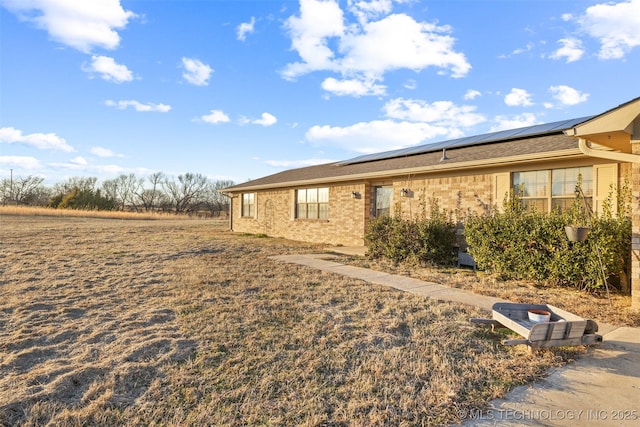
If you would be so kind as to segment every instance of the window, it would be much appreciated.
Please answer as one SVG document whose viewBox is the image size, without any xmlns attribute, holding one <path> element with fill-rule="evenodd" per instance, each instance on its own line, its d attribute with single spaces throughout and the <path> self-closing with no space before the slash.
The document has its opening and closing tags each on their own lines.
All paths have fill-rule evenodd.
<svg viewBox="0 0 640 427">
<path fill-rule="evenodd" d="M 309 188 L 307 189 L 301 189 L 297 190 L 296 201 L 296 217 L 300 219 L 328 219 L 328 210 L 329 188 Z"/>
<path fill-rule="evenodd" d="M 242 196 L 242 217 L 255 217 L 255 193 L 243 193 Z"/>
<path fill-rule="evenodd" d="M 593 187 L 592 166 L 575 168 L 559 169 L 552 170 L 552 204 L 550 208 L 564 210 L 569 208 L 576 196 L 575 191 L 579 178 L 581 178 L 581 189 L 589 206 L 592 206 Z"/>
<path fill-rule="evenodd" d="M 512 178 L 513 190 L 521 199 L 525 206 L 543 212 L 547 212 L 553 209 L 563 210 L 569 207 L 575 197 L 575 190 L 580 176 L 582 182 L 581 187 L 588 204 L 592 204 L 593 186 L 593 170 L 592 166 L 582 167 L 520 172 L 513 173 Z"/>
<path fill-rule="evenodd" d="M 539 171 L 517 172 L 513 174 L 513 183 L 514 193 L 520 197 L 524 205 L 530 208 L 540 211 L 548 211 L 548 190 L 549 170 L 541 170 Z"/>
<path fill-rule="evenodd" d="M 374 189 L 373 205 L 372 213 L 374 217 L 378 217 L 386 215 L 390 215 L 391 207 L 391 200 L 393 192 L 393 188 L 390 186 L 375 186 Z"/>
</svg>

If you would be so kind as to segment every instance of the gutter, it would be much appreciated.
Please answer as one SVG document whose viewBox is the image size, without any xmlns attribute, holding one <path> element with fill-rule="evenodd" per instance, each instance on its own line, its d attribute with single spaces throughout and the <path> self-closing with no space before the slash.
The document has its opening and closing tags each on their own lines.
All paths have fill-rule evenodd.
<svg viewBox="0 0 640 427">
<path fill-rule="evenodd" d="M 640 163 L 640 155 L 620 152 L 597 150 L 590 148 L 591 142 L 583 138 L 579 138 L 578 145 L 581 152 L 586 155 L 592 157 L 601 158 L 609 160 L 613 160 L 618 162 L 633 163 Z"/>
</svg>

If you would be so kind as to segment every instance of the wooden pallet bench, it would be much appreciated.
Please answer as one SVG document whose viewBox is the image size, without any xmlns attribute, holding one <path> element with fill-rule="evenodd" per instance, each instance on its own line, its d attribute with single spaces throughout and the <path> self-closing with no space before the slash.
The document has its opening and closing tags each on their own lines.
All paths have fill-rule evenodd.
<svg viewBox="0 0 640 427">
<path fill-rule="evenodd" d="M 602 336 L 597 334 L 598 326 L 595 321 L 582 318 L 574 314 L 550 305 L 533 304 L 497 303 L 492 306 L 492 319 L 471 318 L 470 323 L 493 328 L 508 328 L 522 336 L 522 339 L 508 339 L 503 341 L 503 345 L 516 345 L 523 344 L 528 345 L 531 350 L 544 347 L 586 345 L 592 345 L 602 342 Z M 548 311 L 552 315 L 549 322 L 534 323 L 529 321 L 528 312 L 532 309 Z"/>
</svg>

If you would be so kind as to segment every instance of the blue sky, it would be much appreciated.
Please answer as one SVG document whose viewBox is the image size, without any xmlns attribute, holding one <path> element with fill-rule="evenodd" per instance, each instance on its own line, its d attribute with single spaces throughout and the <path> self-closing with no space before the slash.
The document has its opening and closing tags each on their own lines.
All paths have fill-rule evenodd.
<svg viewBox="0 0 640 427">
<path fill-rule="evenodd" d="M 141 178 L 159 170 L 171 176 L 191 172 L 239 183 L 291 168 L 346 159 L 369 153 L 600 113 L 640 95 L 640 0 L 620 1 L 484 0 L 377 0 L 371 1 L 289 0 L 0 0 L 0 177 L 38 175 L 50 184 L 75 176 L 94 176 L 102 180 L 133 172 Z"/>
</svg>

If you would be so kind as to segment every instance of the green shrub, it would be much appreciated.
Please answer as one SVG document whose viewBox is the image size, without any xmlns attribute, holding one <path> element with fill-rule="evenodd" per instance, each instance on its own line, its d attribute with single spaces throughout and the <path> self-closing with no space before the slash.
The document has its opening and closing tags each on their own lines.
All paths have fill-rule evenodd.
<svg viewBox="0 0 640 427">
<path fill-rule="evenodd" d="M 116 202 L 112 199 L 103 195 L 100 190 L 84 189 L 80 189 L 76 187 L 65 194 L 57 194 L 50 199 L 48 206 L 59 209 L 99 210 L 109 211 L 117 209 Z"/>
<path fill-rule="evenodd" d="M 578 196 L 569 210 L 544 213 L 526 209 L 513 193 L 505 200 L 503 212 L 495 212 L 490 215 L 469 217 L 465 222 L 465 236 L 470 252 L 479 268 L 491 271 L 504 278 L 513 279 L 523 279 L 593 290 L 605 286 L 602 276 L 603 271 L 608 283 L 627 291 L 630 268 L 631 233 L 631 220 L 628 208 L 629 192 L 626 183 L 619 192 L 616 199 L 618 214 L 614 215 L 612 211 L 612 194 L 608 198 L 600 217 L 587 217 Z M 584 242 L 570 242 L 565 234 L 564 227 L 577 221 L 591 227 L 588 239 Z"/>
<path fill-rule="evenodd" d="M 369 221 L 365 236 L 365 240 L 368 246 L 368 256 L 375 258 L 386 258 L 396 263 L 409 260 L 425 264 L 449 265 L 456 261 L 453 249 L 456 243 L 456 227 L 448 218 L 447 213 L 441 210 L 434 198 L 431 202 L 429 215 L 426 214 L 425 204 L 421 201 L 422 211 L 418 218 L 403 218 L 402 211 L 396 208 L 393 216 L 380 216 Z"/>
</svg>

